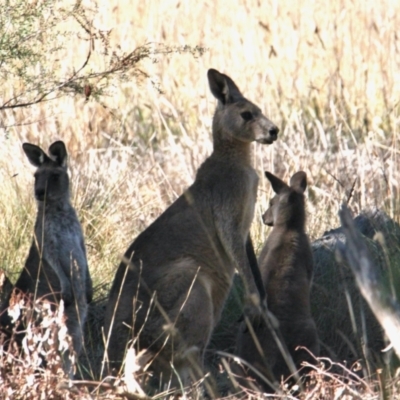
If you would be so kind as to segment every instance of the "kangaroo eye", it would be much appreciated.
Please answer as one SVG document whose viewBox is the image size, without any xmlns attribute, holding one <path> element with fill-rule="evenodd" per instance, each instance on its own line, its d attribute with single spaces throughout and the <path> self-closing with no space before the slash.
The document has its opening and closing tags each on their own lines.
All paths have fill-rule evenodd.
<svg viewBox="0 0 400 400">
<path fill-rule="evenodd" d="M 253 115 L 251 112 L 247 111 L 246 111 L 241 113 L 241 117 L 246 121 L 251 121 L 249 120 L 253 119 Z"/>
</svg>

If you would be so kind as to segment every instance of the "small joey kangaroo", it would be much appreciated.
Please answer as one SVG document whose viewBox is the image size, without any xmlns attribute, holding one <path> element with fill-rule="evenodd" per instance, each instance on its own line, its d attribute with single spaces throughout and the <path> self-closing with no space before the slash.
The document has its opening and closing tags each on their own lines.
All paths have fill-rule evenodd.
<svg viewBox="0 0 400 400">
<path fill-rule="evenodd" d="M 67 152 L 63 141 L 57 141 L 49 146 L 49 156 L 38 146 L 28 143 L 23 143 L 23 149 L 31 164 L 37 168 L 35 175 L 34 194 L 37 201 L 38 208 L 34 231 L 34 236 L 25 265 L 14 287 L 23 293 L 34 295 L 34 299 L 46 299 L 55 304 L 59 303 L 62 298 L 65 307 L 66 325 L 73 342 L 73 347 L 76 354 L 80 353 L 83 340 L 83 327 L 87 314 L 87 304 L 92 300 L 92 283 L 88 268 L 85 246 L 81 226 L 76 213 L 70 202 L 69 181 L 67 169 Z M 72 371 L 68 353 L 64 357 L 64 369 L 71 377 Z M 11 325 L 11 321 L 7 313 L 3 311 L 1 318 L 2 325 Z M 3 310 L 9 306 L 10 296 L 4 305 Z"/>
<path fill-rule="evenodd" d="M 259 266 L 267 298 L 268 310 L 278 322 L 280 339 L 284 341 L 297 369 L 303 361 L 313 362 L 314 358 L 305 350 L 297 349 L 298 345 L 304 347 L 317 357 L 319 353 L 319 344 L 316 326 L 311 315 L 310 304 L 310 289 L 313 272 L 313 258 L 310 243 L 305 230 L 306 213 L 304 192 L 307 186 L 307 180 L 305 172 L 299 171 L 292 176 L 289 186 L 279 178 L 268 172 L 264 173 L 276 194 L 270 202 L 270 206 L 263 216 L 263 222 L 273 228 L 259 256 Z M 258 350 L 251 333 L 242 322 L 237 341 L 237 354 L 250 363 L 271 379 L 290 376 L 290 370 L 269 328 L 264 324 L 254 331 L 264 354 Z M 258 379 L 259 383 L 266 385 Z M 266 384 L 267 390 L 271 388 Z"/>
<path fill-rule="evenodd" d="M 252 166 L 252 142 L 270 144 L 277 139 L 278 128 L 264 116 L 259 108 L 244 97 L 232 79 L 212 68 L 208 72 L 209 87 L 219 102 L 212 123 L 213 152 L 198 169 L 194 183 L 160 216 L 143 232 L 139 235 L 126 252 L 116 274 L 111 290 L 105 317 L 105 330 L 109 365 L 116 370 L 122 365 L 128 342 L 132 340 L 139 349 L 147 349 L 154 357 L 152 367 L 156 376 L 162 376 L 167 383 L 172 374 L 171 363 L 184 381 L 202 368 L 204 352 L 214 328 L 219 319 L 237 268 L 245 279 L 248 295 L 247 313 L 257 315 L 252 299 L 259 297 L 248 255 L 252 248 L 249 231 L 253 217 L 259 178 Z"/>
</svg>

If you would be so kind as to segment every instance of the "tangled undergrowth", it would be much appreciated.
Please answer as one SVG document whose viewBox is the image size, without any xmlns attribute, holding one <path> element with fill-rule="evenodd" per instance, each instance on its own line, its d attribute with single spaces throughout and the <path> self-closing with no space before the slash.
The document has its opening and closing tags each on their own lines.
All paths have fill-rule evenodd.
<svg viewBox="0 0 400 400">
<path fill-rule="evenodd" d="M 146 367 L 148 360 L 144 354 L 135 354 L 134 349 L 129 349 L 123 375 L 114 378 L 108 377 L 102 380 L 90 379 L 82 379 L 83 364 L 72 355 L 71 360 L 75 367 L 75 380 L 70 380 L 63 370 L 63 359 L 66 350 L 72 350 L 72 341 L 68 334 L 63 313 L 63 303 L 56 307 L 47 301 L 33 300 L 19 293 L 13 293 L 10 304 L 9 315 L 16 323 L 13 329 L 7 332 L 2 332 L 0 339 L 0 375 L 1 399 L 154 399 L 183 397 L 188 398 L 204 398 L 204 385 L 199 381 L 192 389 L 186 388 L 184 392 L 173 390 L 166 390 L 152 397 L 147 395 L 143 389 L 144 383 L 149 377 Z M 241 387 L 230 368 L 231 362 L 242 362 L 226 353 L 219 352 L 220 359 L 218 375 L 224 375 L 226 380 L 230 381 L 230 389 L 224 393 L 219 393 L 220 398 L 233 399 L 294 399 L 304 400 L 337 399 L 363 399 L 398 398 L 400 394 L 400 369 L 392 376 L 389 368 L 378 370 L 375 374 L 369 375 L 361 359 L 350 366 L 335 362 L 326 357 L 316 358 L 316 365 L 304 363 L 303 367 L 311 371 L 305 375 L 301 382 L 293 383 L 290 378 L 280 383 L 280 389 L 274 394 L 267 394 Z M 217 382 L 220 377 L 214 376 Z"/>
</svg>

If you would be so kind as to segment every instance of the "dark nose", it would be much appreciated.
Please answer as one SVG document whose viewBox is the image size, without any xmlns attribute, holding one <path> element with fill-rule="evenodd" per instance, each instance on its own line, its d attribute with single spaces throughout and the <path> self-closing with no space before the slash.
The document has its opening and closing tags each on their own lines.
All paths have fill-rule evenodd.
<svg viewBox="0 0 400 400">
<path fill-rule="evenodd" d="M 270 137 L 271 136 L 275 141 L 277 138 L 277 136 L 279 132 L 279 129 L 275 126 L 273 127 L 269 130 Z"/>
</svg>

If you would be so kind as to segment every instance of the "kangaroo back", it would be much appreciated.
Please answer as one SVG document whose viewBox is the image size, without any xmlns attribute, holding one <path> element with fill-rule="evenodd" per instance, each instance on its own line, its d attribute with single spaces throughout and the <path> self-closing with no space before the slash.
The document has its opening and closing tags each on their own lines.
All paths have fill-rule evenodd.
<svg viewBox="0 0 400 400">
<path fill-rule="evenodd" d="M 248 293 L 257 296 L 257 290 L 246 250 L 252 251 L 248 232 L 253 218 L 258 182 L 258 177 L 251 164 L 251 143 L 255 141 L 269 145 L 277 138 L 278 128 L 264 116 L 257 106 L 245 98 L 231 78 L 211 68 L 208 72 L 209 88 L 219 102 L 213 120 L 213 152 L 198 169 L 194 183 L 132 243 L 119 267 L 112 286 L 105 316 L 105 328 L 110 366 L 116 370 L 121 366 L 128 342 L 132 339 L 139 350 L 145 348 L 156 356 L 152 366 L 156 376 L 163 374 L 165 382 L 172 375 L 171 364 L 184 376 L 189 371 L 196 374 L 203 362 L 203 355 L 213 329 L 218 321 L 233 279 L 236 267 L 242 273 Z M 198 367 L 193 369 L 193 359 Z M 174 333 L 165 327 L 172 327 Z"/>
<path fill-rule="evenodd" d="M 305 203 L 304 192 L 307 186 L 306 174 L 301 171 L 293 175 L 288 185 L 280 179 L 269 172 L 264 173 L 274 189 L 275 195 L 270 202 L 270 206 L 263 216 L 263 222 L 273 228 L 261 252 L 259 259 L 259 266 L 267 297 L 268 310 L 278 322 L 279 326 L 278 334 L 286 346 L 295 364 L 299 368 L 302 361 L 314 362 L 314 360 L 307 351 L 295 349 L 299 346 L 307 347 L 315 356 L 319 354 L 319 345 L 316 327 L 310 311 L 310 289 L 313 270 L 313 263 L 311 247 L 305 231 Z M 245 325 L 241 325 L 237 342 L 237 351 L 240 356 L 261 369 L 272 371 L 275 378 L 288 377 L 291 372 L 285 361 L 271 332 L 264 325 L 256 329 L 257 336 L 266 357 L 262 357 Z"/>
<path fill-rule="evenodd" d="M 67 167 L 67 152 L 63 141 L 57 141 L 50 146 L 48 155 L 38 146 L 28 143 L 23 143 L 23 149 L 30 163 L 36 167 L 34 193 L 38 206 L 33 239 L 25 265 L 14 288 L 24 293 L 33 295 L 33 299 L 47 299 L 52 303 L 57 304 L 62 298 L 65 306 L 66 323 L 69 333 L 72 337 L 74 349 L 76 353 L 80 352 L 83 340 L 82 329 L 87 313 L 87 302 L 91 300 L 92 294 L 92 284 L 87 263 L 85 246 L 81 227 L 75 211 L 70 203 L 69 182 Z M 12 324 L 6 312 L 2 312 L 2 324 Z M 67 372 L 71 372 L 67 355 L 65 359 Z M 4 308 L 8 307 L 10 300 L 9 296 Z"/>
</svg>

